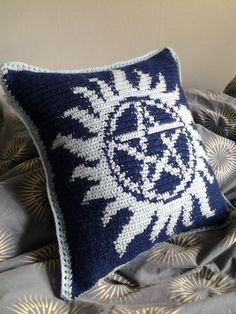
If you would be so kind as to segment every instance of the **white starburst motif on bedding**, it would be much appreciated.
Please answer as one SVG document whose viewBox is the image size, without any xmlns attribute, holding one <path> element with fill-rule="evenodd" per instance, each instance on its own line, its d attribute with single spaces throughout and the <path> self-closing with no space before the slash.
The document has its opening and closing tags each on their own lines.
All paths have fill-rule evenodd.
<svg viewBox="0 0 236 314">
<path fill-rule="evenodd" d="M 155 242 L 163 229 L 169 237 L 175 233 L 178 220 L 182 219 L 183 226 L 191 226 L 194 222 L 192 215 L 195 199 L 199 204 L 201 214 L 206 217 L 214 216 L 215 210 L 210 208 L 207 193 L 207 185 L 213 183 L 214 179 L 208 171 L 205 152 L 198 134 L 193 125 L 192 117 L 189 111 L 179 100 L 180 96 L 178 85 L 171 91 L 167 90 L 165 78 L 160 72 L 158 76 L 158 83 L 153 84 L 151 75 L 135 70 L 138 80 L 135 85 L 128 80 L 124 71 L 115 69 L 112 73 L 113 79 L 113 87 L 101 79 L 95 78 L 89 79 L 98 89 L 90 89 L 86 87 L 73 87 L 73 93 L 88 100 L 91 107 L 86 109 L 76 106 L 64 112 L 63 119 L 70 119 L 77 120 L 91 135 L 85 139 L 59 133 L 53 143 L 52 149 L 67 149 L 76 158 L 81 158 L 87 161 L 74 168 L 70 180 L 87 179 L 91 184 L 88 189 L 83 200 L 83 205 L 101 199 L 106 200 L 106 205 L 100 219 L 104 229 L 119 212 L 126 208 L 131 213 L 129 221 L 125 220 L 120 232 L 114 242 L 115 249 L 120 257 L 124 255 L 129 244 L 139 235 L 143 233 L 151 226 L 149 238 L 151 242 Z"/>
</svg>

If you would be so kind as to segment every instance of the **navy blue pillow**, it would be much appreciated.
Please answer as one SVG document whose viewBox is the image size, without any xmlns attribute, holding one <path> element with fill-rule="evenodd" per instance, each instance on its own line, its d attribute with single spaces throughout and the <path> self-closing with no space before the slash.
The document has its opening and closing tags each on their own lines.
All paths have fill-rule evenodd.
<svg viewBox="0 0 236 314">
<path fill-rule="evenodd" d="M 227 214 L 225 203 L 208 162 L 201 139 L 194 125 L 180 82 L 178 60 L 173 50 L 165 49 L 159 52 L 153 52 L 139 58 L 105 67 L 72 72 L 54 72 L 19 63 L 8 63 L 2 66 L 2 83 L 20 117 L 30 132 L 41 156 L 46 174 L 49 198 L 55 218 L 60 251 L 62 274 L 62 297 L 69 299 L 76 297 L 92 287 L 99 278 L 103 277 L 120 265 L 129 261 L 139 254 L 151 248 L 154 243 L 166 240 L 173 235 L 198 228 L 206 227 L 224 220 Z"/>
</svg>

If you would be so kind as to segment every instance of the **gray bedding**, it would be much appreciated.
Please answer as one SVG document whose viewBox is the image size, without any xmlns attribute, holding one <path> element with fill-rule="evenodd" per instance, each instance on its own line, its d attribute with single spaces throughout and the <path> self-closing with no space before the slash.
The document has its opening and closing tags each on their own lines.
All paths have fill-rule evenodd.
<svg viewBox="0 0 236 314">
<path fill-rule="evenodd" d="M 1 96 L 0 113 L 0 314 L 16 313 L 21 314 L 74 314 L 101 313 L 124 314 L 219 313 L 223 314 L 236 313 L 236 218 L 232 217 L 231 222 L 214 230 L 176 236 L 169 241 L 157 245 L 105 279 L 100 280 L 95 288 L 79 299 L 69 303 L 60 300 L 60 264 L 53 219 L 47 198 L 44 172 L 36 150 L 26 130 Z M 204 140 L 209 158 L 223 193 L 231 204 L 236 204 L 236 99 L 213 91 L 188 90 L 186 92 L 193 115 Z"/>
</svg>

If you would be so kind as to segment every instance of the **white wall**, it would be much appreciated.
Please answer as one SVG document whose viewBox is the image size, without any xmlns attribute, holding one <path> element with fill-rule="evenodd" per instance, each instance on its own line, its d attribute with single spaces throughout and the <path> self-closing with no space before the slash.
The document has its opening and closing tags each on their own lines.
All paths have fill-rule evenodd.
<svg viewBox="0 0 236 314">
<path fill-rule="evenodd" d="M 210 88 L 222 90 L 227 82 L 236 74 L 236 0 L 0 0 L 0 63 L 15 60 L 50 68 L 61 68 L 68 69 L 103 65 L 143 54 L 151 50 L 169 46 L 175 49 L 181 59 L 183 80 L 185 87 Z"/>
</svg>

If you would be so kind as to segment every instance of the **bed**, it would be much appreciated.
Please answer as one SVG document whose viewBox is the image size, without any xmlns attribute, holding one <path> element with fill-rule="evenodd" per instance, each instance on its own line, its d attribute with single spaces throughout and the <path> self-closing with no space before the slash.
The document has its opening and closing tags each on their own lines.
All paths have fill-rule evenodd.
<svg viewBox="0 0 236 314">
<path fill-rule="evenodd" d="M 176 236 L 167 242 L 156 245 L 149 251 L 139 256 L 108 277 L 99 281 L 96 286 L 85 295 L 77 300 L 69 302 L 62 301 L 60 297 L 60 264 L 53 218 L 48 200 L 44 173 L 40 159 L 28 133 L 13 111 L 8 105 L 2 92 L 0 103 L 0 313 L 5 314 L 15 313 L 20 314 L 32 313 L 36 314 L 81 314 L 92 313 L 131 314 L 216 313 L 236 313 L 236 266 L 236 218 L 234 218 L 234 208 L 236 204 L 236 98 L 211 90 L 202 90 L 188 89 L 186 95 L 193 115 L 203 139 L 209 158 L 222 192 L 232 212 L 231 222 L 214 230 Z"/>
</svg>

